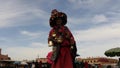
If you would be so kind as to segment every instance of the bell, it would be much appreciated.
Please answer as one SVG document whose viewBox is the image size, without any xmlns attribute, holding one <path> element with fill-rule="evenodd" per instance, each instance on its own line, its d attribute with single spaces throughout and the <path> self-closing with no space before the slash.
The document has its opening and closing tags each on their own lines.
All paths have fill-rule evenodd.
<svg viewBox="0 0 120 68">
<path fill-rule="evenodd" d="M 51 35 L 54 37 L 57 35 L 55 33 Z"/>
<path fill-rule="evenodd" d="M 63 41 L 60 39 L 58 39 L 58 43 L 61 43 Z"/>
<path fill-rule="evenodd" d="M 61 42 L 63 41 L 61 35 L 58 39 L 57 37 L 57 42 L 59 43 L 63 43 Z"/>
</svg>

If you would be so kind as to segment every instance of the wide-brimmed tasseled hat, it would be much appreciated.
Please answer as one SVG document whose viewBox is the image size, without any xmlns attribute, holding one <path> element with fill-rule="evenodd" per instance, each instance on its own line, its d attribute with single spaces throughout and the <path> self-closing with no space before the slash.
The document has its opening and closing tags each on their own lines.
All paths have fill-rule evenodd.
<svg viewBox="0 0 120 68">
<path fill-rule="evenodd" d="M 61 20 L 62 18 L 62 25 L 65 25 L 67 22 L 67 15 L 65 13 L 57 11 L 55 8 L 53 11 L 52 9 L 51 16 L 49 22 L 50 26 L 53 27 L 56 25 L 56 20 L 60 18 Z"/>
</svg>

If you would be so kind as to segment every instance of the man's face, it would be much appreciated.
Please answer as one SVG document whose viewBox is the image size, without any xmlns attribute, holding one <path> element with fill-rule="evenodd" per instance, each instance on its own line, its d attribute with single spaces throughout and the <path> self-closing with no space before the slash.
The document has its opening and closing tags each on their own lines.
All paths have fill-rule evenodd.
<svg viewBox="0 0 120 68">
<path fill-rule="evenodd" d="M 57 19 L 56 21 L 57 25 L 61 25 L 62 21 L 61 19 Z"/>
</svg>

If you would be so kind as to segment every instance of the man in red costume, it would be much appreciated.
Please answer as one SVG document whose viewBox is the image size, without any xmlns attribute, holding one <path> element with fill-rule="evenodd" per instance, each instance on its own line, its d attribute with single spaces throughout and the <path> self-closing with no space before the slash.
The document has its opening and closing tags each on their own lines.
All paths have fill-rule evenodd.
<svg viewBox="0 0 120 68">
<path fill-rule="evenodd" d="M 52 58 L 51 56 L 51 60 L 55 61 L 52 63 L 52 67 L 50 68 L 74 68 L 74 62 L 77 50 L 74 38 L 72 34 L 68 28 L 69 27 L 65 26 L 67 22 L 67 15 L 65 13 L 57 11 L 55 8 L 53 11 L 52 9 L 52 11 L 49 23 L 50 23 L 51 28 L 52 28 L 49 33 L 48 42 L 49 46 L 51 46 L 57 49 L 55 50 L 57 51 L 53 52 Z"/>
</svg>

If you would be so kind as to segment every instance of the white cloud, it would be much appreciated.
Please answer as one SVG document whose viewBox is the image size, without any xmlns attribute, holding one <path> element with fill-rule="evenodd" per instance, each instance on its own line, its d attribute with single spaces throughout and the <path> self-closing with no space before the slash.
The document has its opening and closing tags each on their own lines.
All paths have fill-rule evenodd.
<svg viewBox="0 0 120 68">
<path fill-rule="evenodd" d="M 105 56 L 104 53 L 105 51 L 111 48 L 118 47 L 120 47 L 120 41 L 119 43 L 120 39 L 120 25 L 119 21 L 120 23 L 119 19 L 118 21 L 112 21 L 112 23 L 107 25 L 96 27 L 90 29 L 84 30 L 79 30 L 74 32 L 75 34 L 74 36 L 77 42 L 78 52 L 81 56 L 79 56 L 84 58 L 87 57 L 94 57 L 101 56 Z"/>
<path fill-rule="evenodd" d="M 0 41 L 2 41 L 3 42 L 9 40 L 4 37 L 0 37 Z"/>
<path fill-rule="evenodd" d="M 70 23 L 71 24 L 75 24 L 76 25 L 81 24 L 90 20 L 87 18 L 75 18 L 71 17 L 73 18 L 68 18 L 68 23 L 69 21 L 68 25 Z"/>
<path fill-rule="evenodd" d="M 8 54 L 11 58 L 13 60 L 26 60 L 24 59 L 31 60 L 36 60 L 34 59 L 38 58 L 38 56 L 40 57 L 44 57 L 42 58 L 46 57 L 47 53 L 52 50 L 50 49 L 52 48 L 47 47 L 41 48 L 37 48 L 39 47 L 34 48 L 30 47 L 32 48 L 28 47 L 24 47 L 20 46 L 22 47 L 12 47 L 6 48 L 6 53 L 8 53 Z"/>
<path fill-rule="evenodd" d="M 79 49 L 78 52 L 81 56 L 79 56 L 83 58 L 88 57 L 99 57 L 97 56 L 101 57 L 105 57 L 104 52 L 105 54 L 105 51 L 112 48 L 119 47 L 120 43 L 116 42 L 112 42 L 110 41 L 108 42 L 96 44 L 94 42 L 92 45 L 88 44 L 87 46 L 82 45 L 77 49 Z"/>
<path fill-rule="evenodd" d="M 75 37 L 76 37 L 78 41 L 97 41 L 97 40 L 99 41 L 104 40 L 108 40 L 116 38 L 120 38 L 120 24 L 118 23 L 114 23 L 109 25 L 104 26 L 100 26 L 100 27 L 93 28 L 86 30 L 80 30 L 79 32 L 79 30 L 74 33 L 76 33 Z"/>
<path fill-rule="evenodd" d="M 0 28 L 8 27 L 15 26 L 25 25 L 29 25 L 32 23 L 30 22 L 22 22 L 25 21 L 29 21 L 36 18 L 45 19 L 48 17 L 48 14 L 44 11 L 39 8 L 35 7 L 34 8 L 31 4 L 27 3 L 28 4 L 21 2 L 23 1 L 16 1 L 12 2 L 14 1 L 10 1 L 4 2 L 3 0 L 3 3 L 0 3 L 0 16 L 1 14 L 0 19 Z"/>
<path fill-rule="evenodd" d="M 102 14 L 100 15 L 95 15 L 92 20 L 93 23 L 94 21 L 95 25 L 97 23 L 101 23 L 108 22 L 108 18 L 104 15 Z"/>
<path fill-rule="evenodd" d="M 74 10 L 75 9 L 83 8 L 86 9 L 86 8 L 89 9 L 95 9 L 93 10 L 99 9 L 105 5 L 109 5 L 107 3 L 111 0 L 68 0 L 68 3 L 69 1 L 72 5 Z M 79 6 L 79 7 L 78 8 L 78 6 Z"/>
<path fill-rule="evenodd" d="M 2 21 L 1 19 L 0 24 L 0 28 L 7 27 L 11 26 L 9 25 L 11 24 L 5 21 Z"/>
<path fill-rule="evenodd" d="M 106 23 L 110 22 L 110 20 L 109 22 L 110 18 L 105 16 L 104 14 L 95 14 L 97 15 L 92 16 L 94 15 L 88 15 L 84 17 L 80 18 L 78 17 L 76 18 L 72 17 L 68 18 L 68 23 L 69 21 L 68 25 L 70 22 L 70 26 L 71 24 L 74 25 L 78 25 L 90 23 L 97 24 L 103 23 L 101 24 Z"/>
<path fill-rule="evenodd" d="M 42 35 L 40 34 L 42 33 L 38 33 L 26 31 L 21 31 L 20 33 L 23 35 L 30 36 L 34 36 L 34 37 Z"/>
<path fill-rule="evenodd" d="M 68 2 L 73 3 L 77 0 L 68 0 Z"/>
<path fill-rule="evenodd" d="M 0 27 L 3 27 L 12 26 L 10 25 L 15 23 L 9 21 L 11 21 L 11 19 L 12 19 L 19 16 L 19 14 L 20 16 L 22 12 L 23 12 L 25 11 L 20 12 L 22 11 L 19 11 L 19 8 L 15 8 L 15 5 L 11 2 L 6 2 L 3 4 L 1 4 L 0 9 L 0 16 L 1 14 L 0 19 Z M 17 5 L 16 4 L 16 6 L 17 6 Z M 4 7 L 3 8 L 3 6 L 4 6 Z"/>
<path fill-rule="evenodd" d="M 23 39 L 21 40 L 27 40 L 25 41 L 30 40 L 34 40 L 39 39 L 42 41 L 43 40 L 39 38 L 43 38 L 43 36 L 46 37 L 44 35 L 47 33 L 43 32 L 32 32 L 24 30 L 22 31 L 20 31 L 21 36 L 22 34 Z"/>
<path fill-rule="evenodd" d="M 47 12 L 44 11 L 40 9 L 35 8 L 37 9 L 35 9 L 31 11 L 34 15 L 39 17 L 40 18 L 45 19 L 49 17 Z"/>
<path fill-rule="evenodd" d="M 47 47 L 44 45 L 48 45 L 43 43 L 37 42 L 32 42 L 30 46 L 32 47 L 36 47 L 40 48 L 43 47 Z"/>
</svg>

